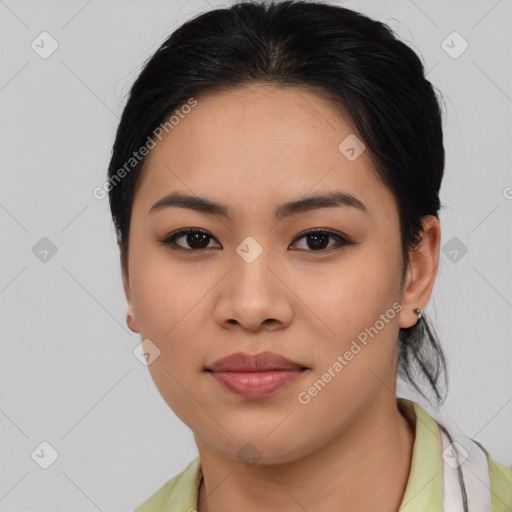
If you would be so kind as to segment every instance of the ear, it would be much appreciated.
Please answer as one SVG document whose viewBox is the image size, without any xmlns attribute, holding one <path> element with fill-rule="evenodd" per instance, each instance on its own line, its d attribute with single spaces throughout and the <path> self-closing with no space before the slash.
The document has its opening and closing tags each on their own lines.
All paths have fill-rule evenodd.
<svg viewBox="0 0 512 512">
<path fill-rule="evenodd" d="M 127 324 L 130 329 L 134 332 L 139 333 L 140 331 L 137 325 L 135 309 L 134 307 L 132 293 L 129 280 L 129 274 L 127 266 L 125 266 L 121 252 L 120 253 L 120 261 L 124 293 L 127 301 Z"/>
<path fill-rule="evenodd" d="M 434 285 L 438 267 L 441 232 L 438 218 L 431 215 L 423 217 L 422 222 L 423 230 L 421 234 L 422 238 L 420 245 L 413 251 L 409 253 L 410 262 L 407 269 L 401 304 L 402 303 L 403 308 L 400 313 L 399 324 L 400 328 L 405 328 L 413 326 L 417 321 L 417 315 L 412 311 L 418 307 L 424 309 L 429 301 Z"/>
</svg>

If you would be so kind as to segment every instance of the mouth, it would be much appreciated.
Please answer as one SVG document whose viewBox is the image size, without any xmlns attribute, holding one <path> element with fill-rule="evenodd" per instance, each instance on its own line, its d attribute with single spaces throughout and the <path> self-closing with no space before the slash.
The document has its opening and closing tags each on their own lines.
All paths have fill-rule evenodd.
<svg viewBox="0 0 512 512">
<path fill-rule="evenodd" d="M 305 370 L 310 368 L 303 365 L 276 353 L 266 351 L 258 354 L 251 354 L 240 352 L 234 353 L 219 359 L 209 366 L 204 370 L 215 372 L 257 372 L 287 370 Z"/>
<path fill-rule="evenodd" d="M 272 394 L 286 386 L 303 374 L 311 369 L 278 354 L 267 352 L 253 355 L 239 352 L 218 360 L 205 369 L 223 388 L 246 398 L 260 398 Z"/>
</svg>

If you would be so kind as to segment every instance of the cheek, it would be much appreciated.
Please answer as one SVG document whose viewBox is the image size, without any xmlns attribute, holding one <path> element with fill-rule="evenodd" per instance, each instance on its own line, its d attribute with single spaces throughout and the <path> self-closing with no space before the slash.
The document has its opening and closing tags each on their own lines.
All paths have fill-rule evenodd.
<svg viewBox="0 0 512 512">
<path fill-rule="evenodd" d="M 160 356 L 150 365 L 149 369 L 157 386 L 166 400 L 175 402 L 178 408 L 190 401 L 182 386 L 190 386 L 189 379 L 202 371 L 204 364 L 202 357 L 204 344 L 204 318 L 200 318 L 201 310 L 201 299 L 206 292 L 206 286 L 202 284 L 198 273 L 172 263 L 169 258 L 165 258 L 165 251 L 156 250 L 143 255 L 134 251 L 132 271 L 132 286 L 136 319 L 142 339 L 150 339 L 160 350 Z"/>
<path fill-rule="evenodd" d="M 205 322 L 198 318 L 200 307 L 198 301 L 205 292 L 192 277 L 156 259 L 147 260 L 134 270 L 133 292 L 136 299 L 136 313 L 141 339 L 150 338 L 158 347 L 161 353 L 148 368 L 155 385 L 170 408 L 187 424 L 192 428 L 189 419 L 201 416 L 201 410 L 196 410 L 197 404 L 190 396 L 195 394 L 195 388 L 204 364 L 201 347 L 204 346 L 204 334 L 200 331 Z"/>
<path fill-rule="evenodd" d="M 350 258 L 346 258 L 334 264 L 317 271 L 302 273 L 309 277 L 296 280 L 298 293 L 312 313 L 318 317 L 326 331 L 332 337 L 340 337 L 345 340 L 376 321 L 398 298 L 396 282 L 399 278 L 399 269 L 392 258 L 384 253 L 380 254 L 376 251 L 369 250 L 359 252 Z"/>
<path fill-rule="evenodd" d="M 190 325 L 190 318 L 194 318 L 194 310 L 199 299 L 205 292 L 206 283 L 201 282 L 201 278 L 194 265 L 182 265 L 178 262 L 173 261 L 170 256 L 166 254 L 166 248 L 155 248 L 138 254 L 134 249 L 134 254 L 131 277 L 135 308 L 141 334 L 151 335 L 164 339 L 171 338 L 184 322 Z"/>
<path fill-rule="evenodd" d="M 359 252 L 356 259 L 346 258 L 343 263 L 329 269 L 328 276 L 316 275 L 305 283 L 303 293 L 307 292 L 307 306 L 314 314 L 309 313 L 310 318 L 316 318 L 315 322 L 320 331 L 316 328 L 317 337 L 316 342 L 318 366 L 315 370 L 315 379 L 321 378 L 330 368 L 331 374 L 325 375 L 329 390 L 317 403 L 320 408 L 322 403 L 327 407 L 330 399 L 343 400 L 346 393 L 359 392 L 372 393 L 375 387 L 382 385 L 376 375 L 385 380 L 395 361 L 398 338 L 399 318 L 398 311 L 400 307 L 398 291 L 396 284 L 399 277 L 400 267 L 394 263 L 396 259 L 384 251 L 368 247 L 369 251 Z"/>
</svg>

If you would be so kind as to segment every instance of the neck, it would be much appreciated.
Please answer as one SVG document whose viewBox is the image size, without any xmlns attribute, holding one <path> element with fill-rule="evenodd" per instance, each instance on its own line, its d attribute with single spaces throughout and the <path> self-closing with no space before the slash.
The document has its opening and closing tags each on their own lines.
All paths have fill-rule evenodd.
<svg viewBox="0 0 512 512">
<path fill-rule="evenodd" d="M 384 512 L 395 512 L 399 510 L 409 477 L 414 439 L 414 429 L 397 409 L 395 397 L 391 402 L 381 404 L 367 410 L 342 433 L 323 445 L 313 453 L 285 464 L 258 464 L 248 468 L 235 459 L 227 457 L 212 448 L 196 437 L 204 479 L 199 494 L 197 512 L 213 512 L 239 509 L 249 512 L 258 512 L 269 508 L 278 509 L 282 512 L 295 512 L 299 510 L 318 512 L 328 509 L 345 509 L 355 511 L 378 510 Z"/>
</svg>

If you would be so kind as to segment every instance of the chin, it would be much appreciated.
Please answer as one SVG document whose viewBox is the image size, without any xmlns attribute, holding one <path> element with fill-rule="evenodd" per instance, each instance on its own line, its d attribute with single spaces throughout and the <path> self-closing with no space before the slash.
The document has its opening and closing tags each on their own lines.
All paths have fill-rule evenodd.
<svg viewBox="0 0 512 512">
<path fill-rule="evenodd" d="M 263 432 L 256 432 L 249 429 L 235 433 L 226 426 L 227 430 L 234 436 L 230 437 L 227 433 L 223 438 L 215 437 L 215 439 L 205 440 L 210 447 L 220 452 L 225 456 L 240 461 L 248 468 L 257 465 L 272 465 L 289 463 L 294 461 L 308 453 L 308 446 L 301 447 L 299 440 L 289 435 L 284 431 L 277 434 L 277 432 L 268 434 L 271 430 L 267 429 Z"/>
</svg>

